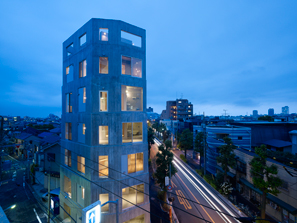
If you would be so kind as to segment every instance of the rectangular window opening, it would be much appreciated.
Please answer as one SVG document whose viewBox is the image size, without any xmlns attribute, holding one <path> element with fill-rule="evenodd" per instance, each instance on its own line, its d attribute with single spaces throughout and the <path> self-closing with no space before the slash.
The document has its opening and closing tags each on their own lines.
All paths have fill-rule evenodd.
<svg viewBox="0 0 297 223">
<path fill-rule="evenodd" d="M 100 57 L 99 60 L 99 73 L 102 74 L 108 74 L 108 57 Z"/>
<path fill-rule="evenodd" d="M 99 144 L 104 145 L 108 144 L 108 126 L 99 126 Z"/>
<path fill-rule="evenodd" d="M 108 163 L 108 156 L 99 156 L 99 177 L 102 178 L 107 178 L 109 174 Z"/>
<path fill-rule="evenodd" d="M 72 123 L 65 123 L 65 139 L 72 140 Z"/>
<path fill-rule="evenodd" d="M 80 172 L 85 173 L 85 158 L 80 156 L 77 156 L 77 170 Z"/>
<path fill-rule="evenodd" d="M 105 194 L 100 194 L 99 197 L 100 202 L 101 200 L 101 205 L 109 201 L 109 194 L 107 193 Z M 106 206 L 101 207 L 101 212 L 109 212 L 109 204 L 104 205 Z"/>
<path fill-rule="evenodd" d="M 140 87 L 134 87 L 130 86 L 122 85 L 121 90 L 121 110 L 124 111 L 143 111 L 143 89 Z"/>
<path fill-rule="evenodd" d="M 72 113 L 72 107 L 71 103 L 72 93 L 68 93 L 67 95 L 66 93 L 66 113 Z"/>
<path fill-rule="evenodd" d="M 86 33 L 84 34 L 79 38 L 80 42 L 80 46 L 84 45 L 86 42 Z"/>
<path fill-rule="evenodd" d="M 108 111 L 108 92 L 106 91 L 100 91 L 99 95 L 100 99 L 100 111 Z"/>
<path fill-rule="evenodd" d="M 65 165 L 69 166 L 70 168 L 71 166 L 71 151 L 66 149 L 65 150 Z"/>
<path fill-rule="evenodd" d="M 87 73 L 87 64 L 86 60 L 84 60 L 80 62 L 79 65 L 79 78 L 85 77 L 87 75 L 86 71 Z"/>
<path fill-rule="evenodd" d="M 127 44 L 130 45 L 134 46 L 139 47 L 141 48 L 142 44 L 141 46 L 142 37 L 138 36 L 134 34 L 132 34 L 128 32 L 121 30 L 121 40 L 122 42 Z"/>
<path fill-rule="evenodd" d="M 122 189 L 122 198 L 125 198 L 123 199 L 122 200 L 122 209 L 125 209 L 134 206 L 133 204 L 137 205 L 143 203 L 144 201 L 144 184 L 139 184 L 141 185 L 136 185 L 131 187 L 127 187 Z M 129 202 L 125 201 L 128 200 Z M 138 190 L 135 190 L 136 189 Z M 130 202 L 132 203 L 129 203 Z"/>
<path fill-rule="evenodd" d="M 66 47 L 67 56 L 70 56 L 73 52 L 73 43 L 72 43 Z"/>
<path fill-rule="evenodd" d="M 71 189 L 71 180 L 66 176 L 64 176 L 64 192 L 68 194 L 69 198 L 72 198 Z"/>
<path fill-rule="evenodd" d="M 100 28 L 99 31 L 99 40 L 102 41 L 108 41 L 108 28 Z"/>
</svg>

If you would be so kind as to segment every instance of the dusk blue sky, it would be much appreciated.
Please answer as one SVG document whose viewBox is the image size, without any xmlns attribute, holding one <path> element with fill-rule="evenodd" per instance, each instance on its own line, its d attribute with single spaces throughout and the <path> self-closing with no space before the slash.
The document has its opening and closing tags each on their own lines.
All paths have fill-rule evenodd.
<svg viewBox="0 0 297 223">
<path fill-rule="evenodd" d="M 165 107 L 167 100 L 174 100 L 182 96 L 194 104 L 194 113 L 200 114 L 204 111 L 208 115 L 222 115 L 224 108 L 231 115 L 250 115 L 255 108 L 261 114 L 267 114 L 268 108 L 274 108 L 275 113 L 280 113 L 283 106 L 289 106 L 291 114 L 297 112 L 297 1 L 237 1 L 171 1 L 122 0 L 96 1 L 13 1 L 0 1 L 0 70 L 1 74 L 0 89 L 0 115 L 36 116 L 44 117 L 51 113 L 61 116 L 62 54 L 62 43 L 79 28 L 92 18 L 101 18 L 121 20 L 145 29 L 147 36 L 147 106 L 153 107 L 159 114 Z"/>
</svg>

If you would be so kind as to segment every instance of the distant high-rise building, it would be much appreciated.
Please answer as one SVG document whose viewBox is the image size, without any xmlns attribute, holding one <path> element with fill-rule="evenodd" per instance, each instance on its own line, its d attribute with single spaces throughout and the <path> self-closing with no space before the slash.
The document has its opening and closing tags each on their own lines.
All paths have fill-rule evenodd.
<svg viewBox="0 0 297 223">
<path fill-rule="evenodd" d="M 270 116 L 274 116 L 274 109 L 273 108 L 269 108 L 268 111 L 268 115 Z"/>
<path fill-rule="evenodd" d="M 289 107 L 288 106 L 284 106 L 283 108 L 282 106 L 282 114 L 287 115 L 289 114 Z"/>
<path fill-rule="evenodd" d="M 193 115 L 193 103 L 192 105 L 190 101 L 189 103 L 187 99 L 177 99 L 174 101 L 167 101 L 166 104 L 166 110 L 163 110 L 161 115 L 161 119 L 171 119 L 175 120 L 192 117 Z"/>
<path fill-rule="evenodd" d="M 253 118 L 257 118 L 258 116 L 258 110 L 253 110 Z"/>
</svg>

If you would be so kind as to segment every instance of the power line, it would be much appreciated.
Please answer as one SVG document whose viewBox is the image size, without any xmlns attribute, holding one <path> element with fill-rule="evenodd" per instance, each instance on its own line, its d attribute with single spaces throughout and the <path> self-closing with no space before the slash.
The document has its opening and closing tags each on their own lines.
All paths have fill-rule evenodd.
<svg viewBox="0 0 297 223">
<path fill-rule="evenodd" d="M 135 188 L 134 187 L 124 183 L 119 180 L 116 179 L 109 176 L 108 175 L 98 171 L 98 170 L 95 169 L 85 165 L 85 164 L 82 163 L 77 161 L 78 160 L 74 160 L 81 164 L 82 164 L 90 169 L 102 174 L 106 176 L 108 176 L 108 178 L 112 179 L 130 188 L 134 189 L 134 190 L 139 192 L 142 193 L 150 198 L 152 196 L 148 194 L 143 191 L 141 191 Z M 177 207 L 169 204 L 157 198 L 153 197 L 154 198 L 162 202 L 167 204 L 168 205 L 178 209 L 188 214 L 192 215 L 192 216 L 200 219 L 205 221 L 206 222 L 210 222 L 206 220 L 199 217 Z M 75 172 L 76 174 L 86 179 L 88 179 L 83 176 L 82 176 Z M 58 162 L 54 161 L 54 163 L 58 165 Z M 63 165 L 63 167 L 67 167 L 65 168 L 69 169 L 71 168 L 66 168 L 68 167 Z M 59 162 L 60 166 L 62 166 L 61 162 L 60 164 Z M 101 185 L 100 187 L 104 189 Z M 121 197 L 121 198 L 125 200 L 125 199 Z M 128 202 L 132 204 L 134 203 Z M 97 185 L 96 183 L 93 184 Z M 104 190 L 108 191 L 107 189 Z M 75 171 L 71 170 L 72 171 L 74 172 Z M 116 196 L 118 196 L 117 194 Z"/>
</svg>

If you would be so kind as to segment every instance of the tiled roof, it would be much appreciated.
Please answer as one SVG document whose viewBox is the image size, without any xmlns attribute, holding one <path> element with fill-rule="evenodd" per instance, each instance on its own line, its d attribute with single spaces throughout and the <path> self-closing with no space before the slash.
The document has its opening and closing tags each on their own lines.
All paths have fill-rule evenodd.
<svg viewBox="0 0 297 223">
<path fill-rule="evenodd" d="M 263 142 L 263 144 L 271 146 L 278 148 L 287 147 L 292 145 L 292 143 L 290 142 L 277 139 L 273 139 Z"/>
<path fill-rule="evenodd" d="M 29 137 L 33 135 L 25 132 L 24 132 L 22 133 L 18 136 L 15 138 L 19 139 L 24 140 Z"/>
<path fill-rule="evenodd" d="M 43 138 L 53 135 L 53 133 L 46 132 L 43 132 L 37 136 Z"/>
</svg>

